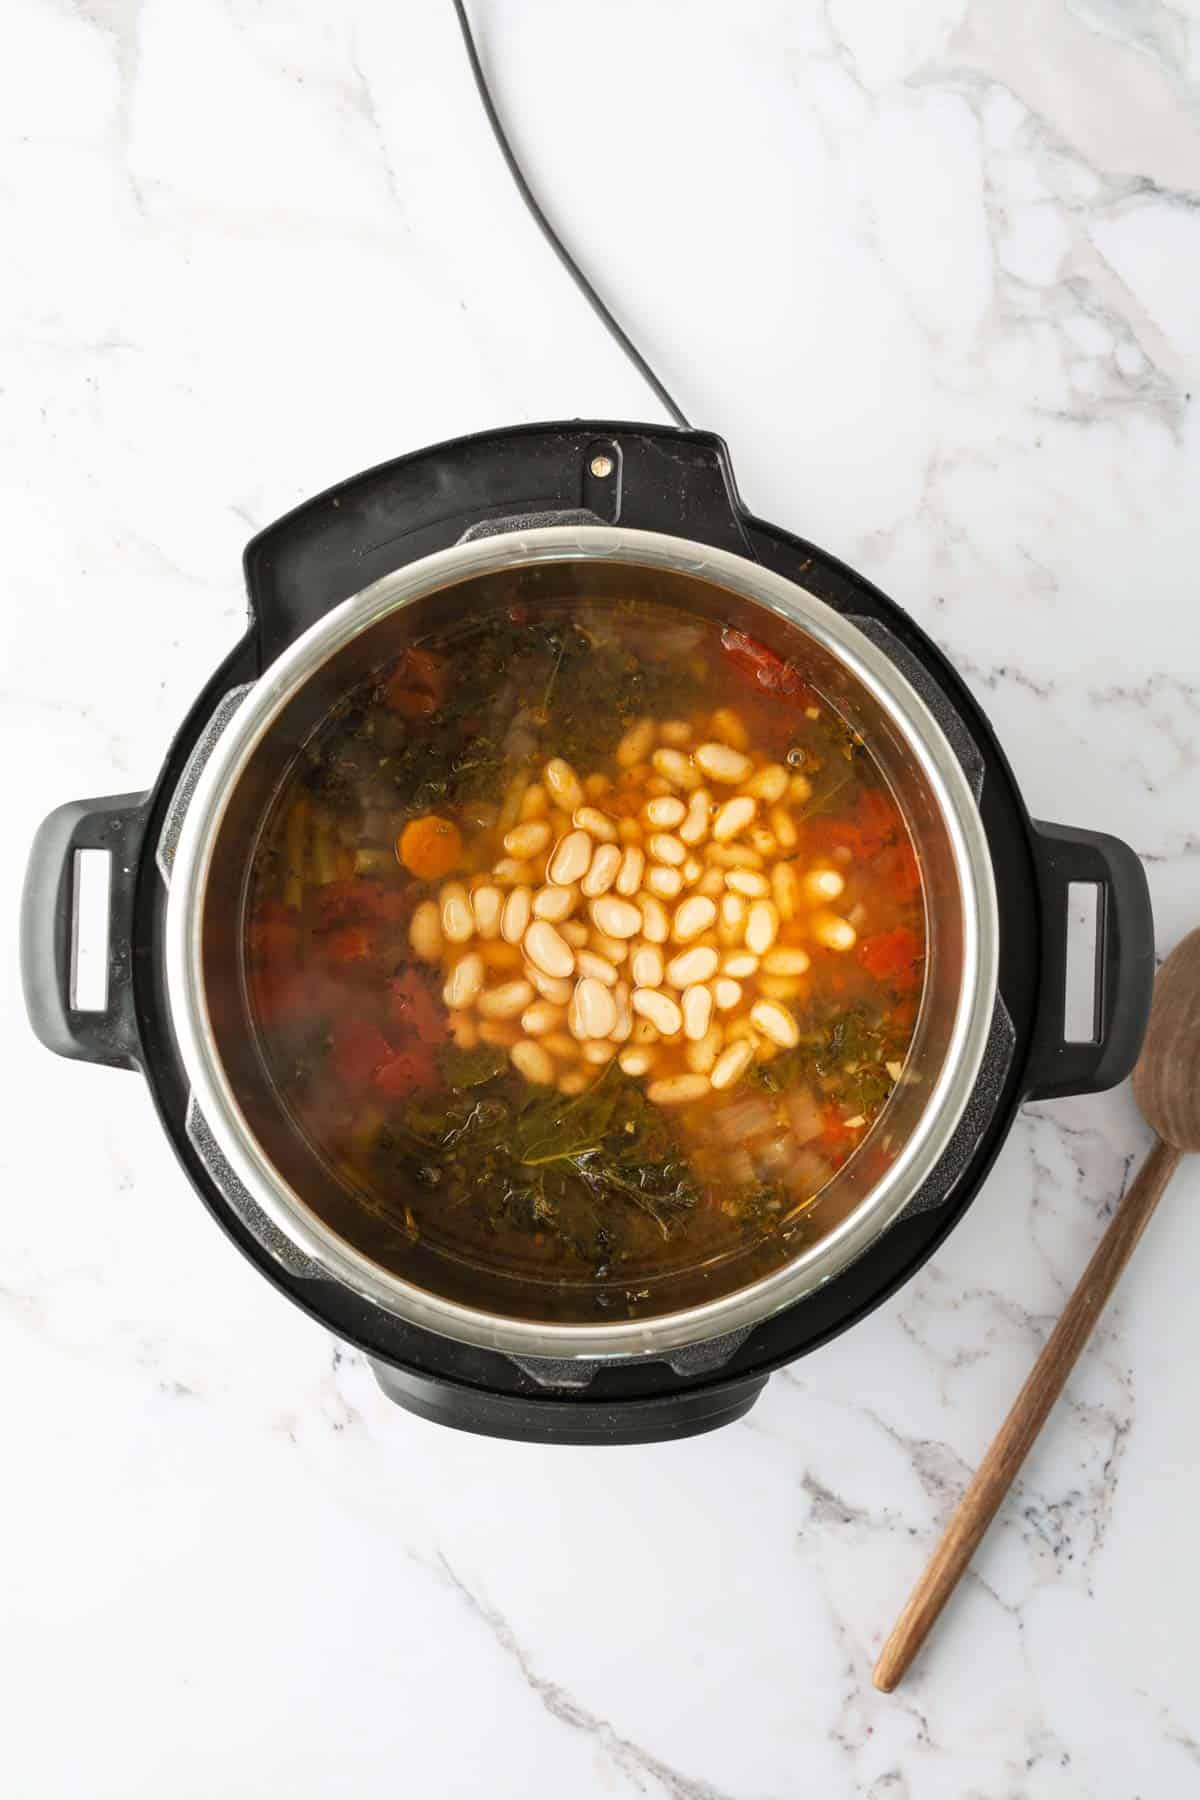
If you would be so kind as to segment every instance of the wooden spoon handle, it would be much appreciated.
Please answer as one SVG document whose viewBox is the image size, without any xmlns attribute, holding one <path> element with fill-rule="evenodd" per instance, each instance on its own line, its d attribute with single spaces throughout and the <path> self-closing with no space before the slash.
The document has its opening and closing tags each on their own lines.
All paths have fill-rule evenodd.
<svg viewBox="0 0 1200 1800">
<path fill-rule="evenodd" d="M 890 1693 L 906 1672 L 970 1561 L 1060 1393 L 1183 1153 L 1158 1139 L 1116 1211 L 1062 1315 L 952 1517 L 937 1548 L 913 1590 L 876 1664 L 873 1677 L 876 1688 Z"/>
</svg>

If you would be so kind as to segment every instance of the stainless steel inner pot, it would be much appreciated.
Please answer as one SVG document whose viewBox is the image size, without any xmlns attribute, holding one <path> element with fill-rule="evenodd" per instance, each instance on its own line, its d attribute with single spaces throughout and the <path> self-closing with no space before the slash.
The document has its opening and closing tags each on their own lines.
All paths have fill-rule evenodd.
<svg viewBox="0 0 1200 1800">
<path fill-rule="evenodd" d="M 997 909 L 989 850 L 971 791 L 953 750 L 929 709 L 888 657 L 848 621 L 796 584 L 736 555 L 656 533 L 587 526 L 528 530 L 460 544 L 386 576 L 335 608 L 275 661 L 233 712 L 192 786 L 174 854 L 166 919 L 165 966 L 173 1026 L 196 1106 L 229 1169 L 273 1227 L 309 1266 L 404 1320 L 456 1340 L 521 1356 L 578 1359 L 662 1354 L 749 1328 L 832 1279 L 886 1231 L 934 1168 L 955 1131 L 979 1073 L 996 997 Z M 393 1272 L 372 1255 L 353 1210 L 295 1132 L 267 1081 L 249 1022 L 242 954 L 242 919 L 250 861 L 261 823 L 297 751 L 338 698 L 386 657 L 384 639 L 400 613 L 413 636 L 496 603 L 499 595 L 538 601 L 618 595 L 651 598 L 742 627 L 786 654 L 795 627 L 805 633 L 818 684 L 871 746 L 903 809 L 921 860 L 926 905 L 927 975 L 917 1027 L 902 1080 L 874 1131 L 823 1192 L 814 1212 L 821 1233 L 789 1262 L 714 1298 L 684 1285 L 656 1296 L 646 1317 L 566 1323 L 529 1315 L 530 1297 L 497 1291 L 482 1305 L 438 1291 L 438 1269 L 424 1269 L 420 1283 Z"/>
</svg>

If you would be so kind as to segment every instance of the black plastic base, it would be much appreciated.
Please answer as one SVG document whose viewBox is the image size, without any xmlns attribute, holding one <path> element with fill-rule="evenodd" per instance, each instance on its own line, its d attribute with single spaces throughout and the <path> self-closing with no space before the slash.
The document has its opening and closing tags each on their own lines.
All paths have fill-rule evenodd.
<svg viewBox="0 0 1200 1800">
<path fill-rule="evenodd" d="M 749 1411 L 766 1385 L 767 1376 L 760 1376 L 715 1387 L 620 1402 L 605 1401 L 542 1399 L 485 1392 L 430 1378 L 371 1359 L 371 1365 L 382 1390 L 391 1401 L 431 1422 L 478 1434 L 516 1441 L 573 1445 L 642 1444 L 680 1439 L 707 1432 L 739 1419 Z"/>
</svg>

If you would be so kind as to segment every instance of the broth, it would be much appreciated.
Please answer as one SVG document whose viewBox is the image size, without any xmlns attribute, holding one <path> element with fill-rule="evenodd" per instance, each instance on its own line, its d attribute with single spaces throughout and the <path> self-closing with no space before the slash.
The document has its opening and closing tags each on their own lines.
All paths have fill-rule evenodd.
<svg viewBox="0 0 1200 1800">
<path fill-rule="evenodd" d="M 478 1271 L 592 1294 L 596 1306 L 631 1313 L 663 1277 L 757 1255 L 759 1272 L 792 1256 L 814 1229 L 812 1203 L 871 1133 L 901 1072 L 921 1001 L 925 945 L 921 874 L 903 819 L 870 751 L 808 678 L 801 633 L 789 662 L 745 634 L 656 602 L 548 602 L 531 609 L 518 602 L 402 647 L 321 721 L 278 792 L 253 857 L 245 927 L 247 989 L 265 1066 L 299 1133 L 388 1238 L 388 1262 L 402 1273 L 412 1245 Z"/>
</svg>

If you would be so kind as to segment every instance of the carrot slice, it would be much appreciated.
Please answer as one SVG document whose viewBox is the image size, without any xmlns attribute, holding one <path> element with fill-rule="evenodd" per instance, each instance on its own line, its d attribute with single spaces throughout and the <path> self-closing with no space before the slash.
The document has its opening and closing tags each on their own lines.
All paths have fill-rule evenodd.
<svg viewBox="0 0 1200 1800">
<path fill-rule="evenodd" d="M 405 868 L 420 879 L 431 880 L 446 876 L 460 865 L 463 848 L 461 834 L 454 823 L 435 814 L 429 814 L 409 821 L 401 833 L 397 843 L 398 855 Z"/>
</svg>

